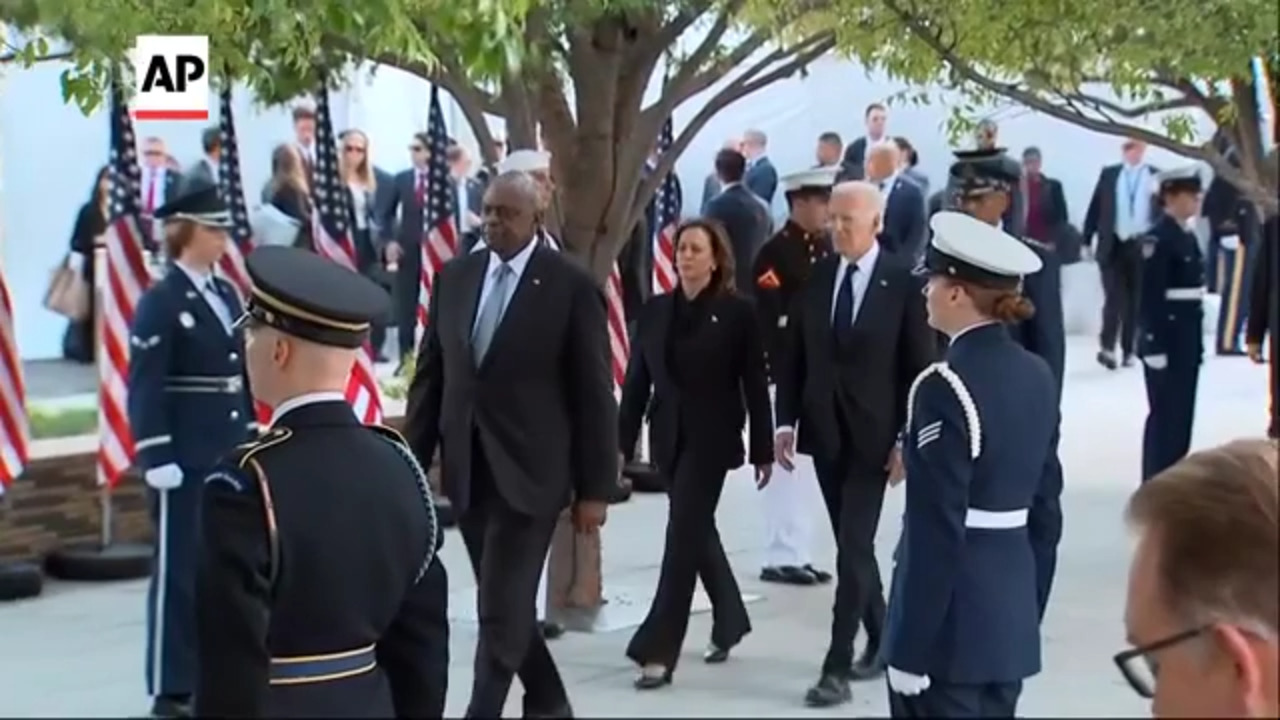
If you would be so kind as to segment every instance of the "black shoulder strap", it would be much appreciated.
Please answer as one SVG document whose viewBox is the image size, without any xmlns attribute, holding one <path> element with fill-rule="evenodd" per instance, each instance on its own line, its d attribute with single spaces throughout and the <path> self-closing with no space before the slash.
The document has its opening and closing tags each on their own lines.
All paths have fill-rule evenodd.
<svg viewBox="0 0 1280 720">
<path fill-rule="evenodd" d="M 258 440 L 241 447 L 242 451 L 239 461 L 239 467 L 253 475 L 257 483 L 265 514 L 265 524 L 268 536 L 269 567 L 268 572 L 268 587 L 274 590 L 279 571 L 280 561 L 280 546 L 277 520 L 268 475 L 257 457 L 264 450 L 282 444 L 292 436 L 292 431 L 287 428 L 274 428 L 266 432 Z"/>
</svg>

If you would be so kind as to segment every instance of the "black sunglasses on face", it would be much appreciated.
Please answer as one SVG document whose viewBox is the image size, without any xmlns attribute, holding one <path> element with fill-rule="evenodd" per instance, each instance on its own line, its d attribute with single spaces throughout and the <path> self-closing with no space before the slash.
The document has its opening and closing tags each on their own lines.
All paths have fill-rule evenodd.
<svg viewBox="0 0 1280 720">
<path fill-rule="evenodd" d="M 1118 653 L 1114 656 L 1113 660 L 1123 676 L 1135 692 L 1146 700 L 1154 698 L 1159 671 L 1159 660 L 1154 656 L 1160 652 L 1200 636 L 1211 627 L 1207 625 L 1183 631 L 1154 642 Z"/>
<path fill-rule="evenodd" d="M 346 152 L 357 153 L 365 153 L 365 148 L 356 146 L 346 146 L 342 149 Z"/>
</svg>

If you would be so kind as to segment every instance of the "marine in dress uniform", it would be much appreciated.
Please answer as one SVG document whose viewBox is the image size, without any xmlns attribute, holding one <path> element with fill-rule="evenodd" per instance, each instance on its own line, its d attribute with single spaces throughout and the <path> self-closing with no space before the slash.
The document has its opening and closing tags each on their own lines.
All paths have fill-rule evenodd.
<svg viewBox="0 0 1280 720">
<path fill-rule="evenodd" d="M 1061 281 L 1061 264 L 1053 248 L 1031 238 L 1019 237 L 1041 259 L 1042 269 L 1024 278 L 1022 292 L 1037 309 L 1033 317 L 1008 329 L 1012 336 L 1026 348 L 1044 359 L 1053 373 L 1061 393 L 1065 368 L 1065 328 L 1063 315 Z M 1020 184 L 1020 171 L 1016 163 L 1008 159 L 1003 148 L 954 152 L 956 160 L 950 170 L 955 207 L 993 226 L 1001 226 L 1007 209 Z"/>
<path fill-rule="evenodd" d="M 959 213 L 941 212 L 930 221 L 935 234 L 925 258 L 930 323 L 951 338 L 944 360 L 923 371 L 911 387 L 903 445 L 906 493 L 904 525 L 892 581 L 884 646 L 892 717 L 966 718 L 1014 717 L 1023 681 L 1041 671 L 1040 622 L 1048 601 L 1061 533 L 1058 387 L 1047 364 L 1013 340 L 998 309 L 1010 295 L 1016 301 L 1022 279 L 1040 269 L 1042 263 L 1029 246 L 995 228 Z"/>
<path fill-rule="evenodd" d="M 145 669 L 148 692 L 153 698 L 152 714 L 162 717 L 187 715 L 195 678 L 195 540 L 203 477 L 222 455 L 249 438 L 255 423 L 246 385 L 242 335 L 233 325 L 241 304 L 230 283 L 213 275 L 213 268 L 225 247 L 231 216 L 215 185 L 197 182 L 188 186 L 186 193 L 156 210 L 156 219 L 163 223 L 166 255 L 174 259 L 165 275 L 139 298 L 131 331 L 127 412 L 140 467 L 147 485 L 156 538 L 153 570 L 148 591 Z"/>
<path fill-rule="evenodd" d="M 1189 166 L 1164 172 L 1158 176 L 1160 195 L 1166 213 L 1142 240 L 1144 258 L 1139 309 L 1140 326 L 1137 352 L 1143 363 L 1149 410 L 1143 437 L 1142 478 L 1144 482 L 1175 463 L 1187 454 L 1190 446 L 1199 374 L 1203 355 L 1203 305 L 1205 274 L 1203 258 L 1197 239 L 1187 226 L 1198 211 L 1202 184 L 1197 168 Z"/>
<path fill-rule="evenodd" d="M 442 717 L 447 671 L 446 577 L 435 553 L 441 540 L 426 475 L 398 433 L 387 428 L 362 425 L 342 395 L 356 354 L 366 341 L 372 321 L 389 310 L 389 296 L 376 283 L 317 255 L 299 249 L 264 246 L 246 258 L 254 290 L 241 324 L 246 326 L 248 366 L 256 398 L 274 408 L 270 429 L 255 441 L 239 446 L 205 477 L 200 552 L 196 566 L 198 665 L 194 713 L 201 717 Z"/>
<path fill-rule="evenodd" d="M 797 290 L 808 280 L 812 264 L 832 253 L 830 237 L 825 230 L 827 204 L 839 167 L 806 170 L 781 178 L 790 214 L 782 229 L 761 247 L 754 264 L 756 311 L 769 363 L 774 366 L 784 349 L 789 309 Z M 812 520 L 807 497 L 819 496 L 811 460 L 797 458 L 795 469 L 791 472 L 778 465 L 772 470 L 776 479 L 761 491 L 767 535 L 763 566 L 760 577 L 761 581 L 800 585 L 830 582 L 832 575 L 813 566 L 811 560 Z"/>
</svg>

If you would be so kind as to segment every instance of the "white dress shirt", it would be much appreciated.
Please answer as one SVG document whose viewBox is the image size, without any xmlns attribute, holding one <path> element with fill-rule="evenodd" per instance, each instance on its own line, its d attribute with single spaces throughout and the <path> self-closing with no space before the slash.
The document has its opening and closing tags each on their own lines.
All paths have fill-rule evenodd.
<svg viewBox="0 0 1280 720">
<path fill-rule="evenodd" d="M 188 266 L 179 261 L 175 261 L 175 266 L 187 276 L 199 291 L 201 296 L 223 325 L 225 331 L 230 335 L 235 318 L 232 317 L 231 311 L 225 300 L 216 290 L 213 285 L 213 274 L 209 271 L 199 271 Z"/>
<path fill-rule="evenodd" d="M 529 260 L 538 244 L 537 237 L 527 244 L 523 249 L 505 263 L 512 270 L 506 286 L 506 296 L 502 300 L 502 313 L 500 317 L 505 317 L 505 313 Z M 495 253 L 491 253 L 488 262 L 471 332 L 473 336 L 481 316 L 481 310 L 485 305 L 493 289 L 499 267 L 505 262 Z"/>
<path fill-rule="evenodd" d="M 1116 180 L 1115 215 L 1115 237 L 1122 242 L 1149 231 L 1150 227 L 1152 192 L 1152 175 L 1146 165 L 1141 163 L 1136 165 L 1122 164 Z"/>
<path fill-rule="evenodd" d="M 317 391 L 295 396 L 282 402 L 273 409 L 270 425 L 274 426 L 286 413 L 309 404 L 338 401 L 346 403 L 346 399 L 343 393 L 335 391 Z"/>
<path fill-rule="evenodd" d="M 875 241 L 865 254 L 852 264 L 858 267 L 852 278 L 853 294 L 853 305 L 852 320 L 856 322 L 870 279 L 880 252 L 879 244 Z M 831 323 L 835 320 L 835 311 L 843 278 L 851 264 L 846 258 L 842 257 L 835 277 L 835 281 L 832 290 L 831 315 Z"/>
</svg>

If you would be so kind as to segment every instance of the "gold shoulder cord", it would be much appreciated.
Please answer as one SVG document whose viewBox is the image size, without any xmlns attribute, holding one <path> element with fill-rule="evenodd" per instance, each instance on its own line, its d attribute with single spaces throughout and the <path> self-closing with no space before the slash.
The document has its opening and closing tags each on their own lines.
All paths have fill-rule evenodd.
<svg viewBox="0 0 1280 720">
<path fill-rule="evenodd" d="M 268 587 L 274 589 L 280 563 L 280 551 L 278 529 L 273 499 L 267 474 L 254 456 L 266 449 L 282 444 L 292 436 L 292 431 L 287 428 L 280 428 L 270 432 L 245 453 L 238 464 L 242 469 L 249 468 L 256 479 L 263 502 L 269 548 L 269 564 Z"/>
</svg>

